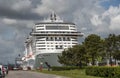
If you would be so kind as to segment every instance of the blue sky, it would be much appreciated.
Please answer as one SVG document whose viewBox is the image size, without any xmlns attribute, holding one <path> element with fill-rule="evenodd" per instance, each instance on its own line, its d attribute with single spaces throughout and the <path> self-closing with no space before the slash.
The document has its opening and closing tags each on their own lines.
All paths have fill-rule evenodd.
<svg viewBox="0 0 120 78">
<path fill-rule="evenodd" d="M 109 9 L 110 6 L 119 6 L 120 4 L 120 0 L 107 0 L 101 3 L 101 4 L 105 9 Z"/>
</svg>

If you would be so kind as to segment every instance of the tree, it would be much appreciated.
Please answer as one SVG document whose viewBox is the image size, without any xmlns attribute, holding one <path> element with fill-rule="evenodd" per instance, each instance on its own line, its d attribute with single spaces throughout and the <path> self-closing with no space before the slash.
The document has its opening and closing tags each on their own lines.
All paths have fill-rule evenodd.
<svg viewBox="0 0 120 78">
<path fill-rule="evenodd" d="M 72 65 L 72 57 L 74 53 L 73 54 L 72 48 L 67 48 L 69 49 L 65 49 L 62 53 L 62 54 L 58 56 L 58 60 L 61 64 L 68 65 Z"/>
<path fill-rule="evenodd" d="M 67 48 L 69 49 L 63 51 L 61 56 L 58 56 L 59 60 L 58 60 L 61 64 L 68 65 L 72 65 L 77 66 L 75 65 L 82 67 L 82 64 L 85 63 L 85 53 L 86 55 L 85 49 L 83 45 L 76 45 L 71 48 Z"/>
<path fill-rule="evenodd" d="M 112 56 L 116 61 L 117 59 L 120 60 L 119 56 L 120 57 L 119 53 L 120 55 L 120 37 L 115 35 L 116 34 L 109 34 L 108 38 L 105 39 L 105 44 L 107 55 L 110 57 L 107 59 L 110 59 L 110 64 L 112 67 Z"/>
<path fill-rule="evenodd" d="M 86 59 L 85 61 L 86 55 L 86 53 L 84 45 L 77 45 L 73 47 L 73 48 L 75 52 L 73 56 L 73 62 L 78 66 L 82 67 L 83 65 L 84 64 L 85 64 Z"/>
<path fill-rule="evenodd" d="M 100 36 L 93 34 L 92 34 L 87 37 L 85 39 L 84 43 L 87 54 L 88 52 L 89 58 L 90 59 L 91 57 L 92 61 L 92 65 L 95 65 L 95 60 L 101 55 L 99 55 L 101 51 L 101 47 L 102 49 L 101 44 L 101 40 Z"/>
<path fill-rule="evenodd" d="M 116 36 L 115 34 L 110 34 L 107 38 L 103 39 L 99 38 L 101 37 L 95 34 L 93 34 L 89 35 L 89 36 L 85 38 L 84 42 L 80 45 L 76 45 L 71 48 L 69 48 L 63 51 L 61 55 L 62 56 L 58 56 L 59 60 L 58 60 L 61 64 L 68 65 L 72 65 L 77 66 L 75 65 L 82 67 L 83 64 L 88 64 L 86 63 L 92 62 L 92 65 L 95 65 L 95 61 L 100 61 L 103 59 L 101 58 L 106 58 L 107 56 L 107 59 L 110 59 L 110 63 L 112 66 L 112 57 L 116 60 L 120 60 L 120 35 Z"/>
<path fill-rule="evenodd" d="M 117 65 L 116 61 L 119 60 L 120 60 L 120 35 L 116 36 L 116 34 L 114 38 L 115 42 L 114 41 L 115 45 L 114 43 L 113 56 L 114 60 L 115 58 L 115 62 Z"/>
</svg>

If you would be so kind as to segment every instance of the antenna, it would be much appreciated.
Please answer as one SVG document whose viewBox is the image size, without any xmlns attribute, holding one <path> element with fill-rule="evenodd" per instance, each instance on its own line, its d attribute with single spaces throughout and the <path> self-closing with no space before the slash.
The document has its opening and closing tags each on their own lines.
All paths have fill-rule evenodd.
<svg viewBox="0 0 120 78">
<path fill-rule="evenodd" d="M 51 13 L 50 18 L 50 20 L 54 21 L 53 20 L 53 15 Z"/>
<path fill-rule="evenodd" d="M 54 20 L 56 20 L 56 15 L 54 11 Z"/>
</svg>

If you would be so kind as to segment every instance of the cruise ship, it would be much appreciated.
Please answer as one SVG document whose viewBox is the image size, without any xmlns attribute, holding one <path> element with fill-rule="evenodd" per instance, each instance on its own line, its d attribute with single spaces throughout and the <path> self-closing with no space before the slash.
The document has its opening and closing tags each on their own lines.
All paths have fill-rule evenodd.
<svg viewBox="0 0 120 78">
<path fill-rule="evenodd" d="M 25 66 L 29 67 L 33 69 L 36 68 L 36 69 L 40 67 L 42 65 L 43 67 L 47 67 L 45 63 L 47 62 L 50 66 L 61 66 L 63 65 L 58 62 L 58 55 L 60 55 L 61 54 L 63 50 L 78 44 L 78 37 L 82 37 L 83 35 L 83 33 L 77 31 L 76 25 L 73 23 L 69 22 L 65 22 L 62 20 L 61 20 L 59 16 L 58 16 L 54 13 L 52 13 L 49 18 L 40 22 L 35 24 L 35 25 L 30 33 L 29 37 L 26 39 L 25 44 L 25 50 L 26 48 L 24 55 L 23 59 L 22 57 L 23 62 L 23 66 Z"/>
</svg>

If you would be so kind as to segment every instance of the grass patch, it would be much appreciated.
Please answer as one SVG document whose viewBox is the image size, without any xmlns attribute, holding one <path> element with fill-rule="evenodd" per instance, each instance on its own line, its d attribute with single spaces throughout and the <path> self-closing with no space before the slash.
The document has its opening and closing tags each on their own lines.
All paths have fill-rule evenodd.
<svg viewBox="0 0 120 78">
<path fill-rule="evenodd" d="M 35 71 L 43 73 L 52 74 L 59 75 L 71 78 L 103 78 L 101 77 L 89 76 L 85 74 L 85 69 L 79 69 L 81 70 L 74 69 L 76 70 L 71 70 L 57 71 L 53 71 L 43 70 L 41 71 L 37 70 Z"/>
</svg>

